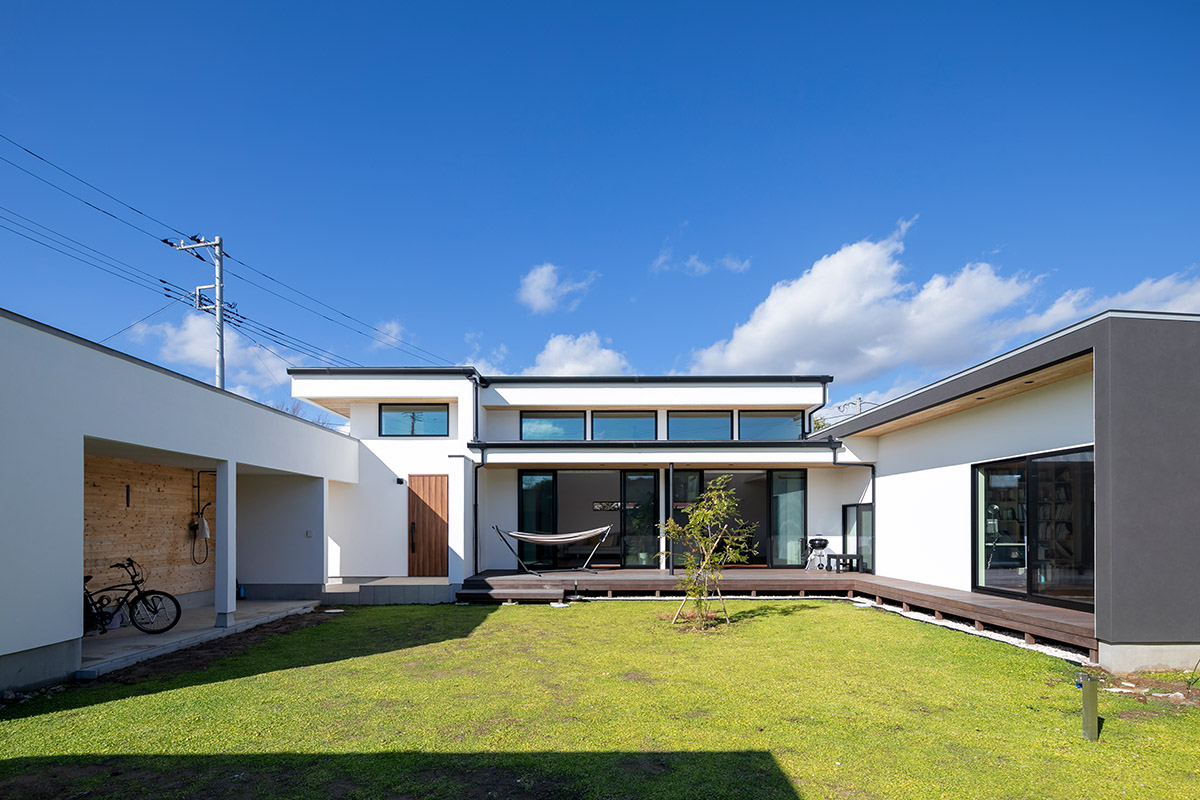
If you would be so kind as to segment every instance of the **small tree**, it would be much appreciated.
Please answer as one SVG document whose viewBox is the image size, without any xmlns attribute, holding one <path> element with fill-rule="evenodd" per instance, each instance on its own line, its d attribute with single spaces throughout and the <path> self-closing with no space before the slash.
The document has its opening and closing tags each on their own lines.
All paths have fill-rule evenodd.
<svg viewBox="0 0 1200 800">
<path fill-rule="evenodd" d="M 694 604 L 700 628 L 707 627 L 713 595 L 719 600 L 726 622 L 730 621 L 720 590 L 723 566 L 734 563 L 744 563 L 756 552 L 751 538 L 755 525 L 743 522 L 737 515 L 736 492 L 727 486 L 732 476 L 722 475 L 710 482 L 694 503 L 684 511 L 688 519 L 683 527 L 670 518 L 661 526 L 669 541 L 681 543 L 684 572 L 678 583 L 685 595 L 671 622 L 676 623 L 685 605 L 690 601 Z"/>
</svg>

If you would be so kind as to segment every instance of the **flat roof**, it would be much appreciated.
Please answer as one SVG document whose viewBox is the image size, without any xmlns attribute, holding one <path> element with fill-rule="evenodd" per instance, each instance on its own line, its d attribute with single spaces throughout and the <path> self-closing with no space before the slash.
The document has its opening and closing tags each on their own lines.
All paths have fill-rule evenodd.
<svg viewBox="0 0 1200 800">
<path fill-rule="evenodd" d="M 452 376 L 477 377 L 484 386 L 495 384 L 637 384 L 786 383 L 831 383 L 834 377 L 828 375 L 753 374 L 743 375 L 663 375 L 653 376 L 631 375 L 591 376 L 484 375 L 471 366 L 452 367 L 314 367 L 288 368 L 287 373 L 294 376 L 415 376 Z"/>
<path fill-rule="evenodd" d="M 200 389 L 253 405 L 258 408 L 328 432 L 346 438 L 353 438 L 341 432 L 229 391 L 224 390 L 153 363 L 105 346 L 3 308 L 0 308 L 0 317 L 78 345 L 184 382 Z"/>
<path fill-rule="evenodd" d="M 877 436 L 999 400 L 1089 372 L 1093 369 L 1093 356 L 1097 343 L 1103 341 L 1110 321 L 1117 318 L 1200 323 L 1200 314 L 1122 310 L 1108 310 L 1040 338 L 840 422 L 817 431 L 813 435 L 832 435 L 838 438 L 854 435 Z"/>
</svg>

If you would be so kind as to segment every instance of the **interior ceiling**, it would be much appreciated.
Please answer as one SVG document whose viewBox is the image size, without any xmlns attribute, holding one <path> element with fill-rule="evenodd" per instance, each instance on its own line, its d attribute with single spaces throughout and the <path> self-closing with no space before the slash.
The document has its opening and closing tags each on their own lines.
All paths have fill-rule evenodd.
<svg viewBox="0 0 1200 800">
<path fill-rule="evenodd" d="M 1091 373 L 1093 369 L 1093 354 L 1087 354 L 1034 371 L 902 417 L 852 434 L 856 436 L 877 436 L 901 430 L 933 420 L 1009 398 L 1071 378 Z"/>
</svg>

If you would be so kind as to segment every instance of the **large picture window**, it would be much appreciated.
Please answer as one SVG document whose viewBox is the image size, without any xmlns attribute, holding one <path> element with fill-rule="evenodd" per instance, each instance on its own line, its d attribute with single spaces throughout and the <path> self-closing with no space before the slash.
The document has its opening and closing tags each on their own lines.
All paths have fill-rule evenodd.
<svg viewBox="0 0 1200 800">
<path fill-rule="evenodd" d="M 380 404 L 379 409 L 379 435 L 383 437 L 404 436 L 412 437 L 427 436 L 448 436 L 448 404 Z"/>
<path fill-rule="evenodd" d="M 974 471 L 974 580 L 976 589 L 1012 594 L 1072 606 L 1091 606 L 1094 602 L 1094 510 L 1095 504 L 1094 449 L 1087 448 L 977 465 Z"/>
</svg>

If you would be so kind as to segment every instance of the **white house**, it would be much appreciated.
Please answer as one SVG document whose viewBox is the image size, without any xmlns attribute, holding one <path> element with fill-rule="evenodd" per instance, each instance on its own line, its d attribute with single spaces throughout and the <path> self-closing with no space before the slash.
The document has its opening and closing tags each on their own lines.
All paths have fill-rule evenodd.
<svg viewBox="0 0 1200 800">
<path fill-rule="evenodd" d="M 351 585 L 377 602 L 446 602 L 477 572 L 517 569 L 517 558 L 491 528 L 548 533 L 614 526 L 592 565 L 612 571 L 655 571 L 671 565 L 657 525 L 688 505 L 712 476 L 730 474 L 743 517 L 756 524 L 753 569 L 795 569 L 805 562 L 811 538 L 826 538 L 880 577 L 1027 601 L 1031 609 L 1061 606 L 1092 613 L 1101 662 L 1107 668 L 1190 667 L 1200 655 L 1200 602 L 1192 589 L 1200 552 L 1200 495 L 1193 486 L 1200 450 L 1193 406 L 1200 391 L 1200 316 L 1106 312 L 824 430 L 813 431 L 813 414 L 825 404 L 830 376 L 777 376 L 552 378 L 480 375 L 474 368 L 293 369 L 293 395 L 349 418 L 349 435 L 338 434 L 22 317 L 0 310 L 0 505 L 0 535 L 10 556 L 0 563 L 0 595 L 11 610 L 37 596 L 39 614 L 7 614 L 0 630 L 0 686 L 30 685 L 70 674 L 80 665 L 82 575 L 128 554 L 139 559 L 187 606 L 211 608 L 216 626 L 232 623 L 240 591 L 247 598 L 315 599 Z M 536 568 L 577 566 L 591 548 L 588 544 L 552 548 L 521 544 L 520 558 Z M 197 559 L 194 525 L 202 514 L 213 529 L 213 557 Z"/>
</svg>

